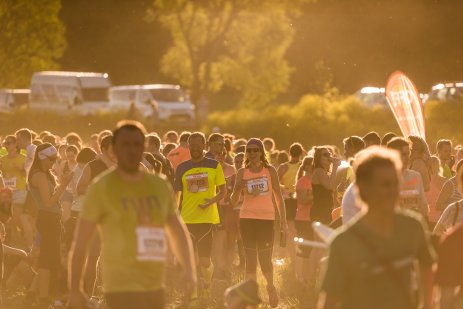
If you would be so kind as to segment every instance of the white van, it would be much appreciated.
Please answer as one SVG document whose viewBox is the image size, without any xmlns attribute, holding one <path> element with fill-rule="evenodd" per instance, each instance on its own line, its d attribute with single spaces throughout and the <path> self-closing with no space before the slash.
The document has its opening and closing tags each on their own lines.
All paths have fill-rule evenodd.
<svg viewBox="0 0 463 309">
<path fill-rule="evenodd" d="M 131 104 L 134 103 L 136 107 L 144 117 L 150 117 L 154 116 L 161 121 L 179 120 L 180 121 L 195 121 L 195 107 L 188 99 L 184 91 L 179 85 L 157 84 L 151 84 L 149 85 L 115 86 L 110 89 L 109 97 L 111 110 L 128 110 Z"/>
<path fill-rule="evenodd" d="M 28 89 L 0 89 L 0 113 L 8 113 L 18 109 L 26 108 L 29 104 L 29 100 L 30 90 Z"/>
<path fill-rule="evenodd" d="M 108 91 L 112 85 L 106 73 L 69 72 L 57 71 L 44 71 L 34 73 L 31 80 L 30 109 L 37 111 L 49 111 L 64 114 L 69 113 L 88 114 L 92 114 L 109 108 Z"/>
</svg>

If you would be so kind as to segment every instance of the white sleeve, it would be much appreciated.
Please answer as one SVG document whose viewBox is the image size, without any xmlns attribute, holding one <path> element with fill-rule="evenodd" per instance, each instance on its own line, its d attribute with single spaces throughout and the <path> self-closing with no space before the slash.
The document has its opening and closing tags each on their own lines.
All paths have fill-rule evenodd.
<svg viewBox="0 0 463 309">
<path fill-rule="evenodd" d="M 343 224 L 345 224 L 351 220 L 356 214 L 360 212 L 361 207 L 358 205 L 354 192 L 354 183 L 351 183 L 345 192 L 342 201 L 341 205 L 342 219 Z"/>
</svg>

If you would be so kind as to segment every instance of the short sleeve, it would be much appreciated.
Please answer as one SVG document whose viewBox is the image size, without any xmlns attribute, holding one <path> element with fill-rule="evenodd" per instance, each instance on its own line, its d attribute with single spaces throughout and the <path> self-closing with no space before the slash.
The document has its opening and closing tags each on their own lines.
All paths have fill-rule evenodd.
<svg viewBox="0 0 463 309">
<path fill-rule="evenodd" d="M 96 223 L 100 222 L 104 214 L 103 204 L 100 197 L 105 194 L 100 190 L 100 185 L 97 183 L 92 183 L 89 187 L 85 195 L 82 208 L 80 215 L 82 218 Z"/>
<path fill-rule="evenodd" d="M 174 190 L 179 192 L 183 191 L 183 182 L 182 184 L 183 170 L 180 166 L 176 169 L 174 183 Z"/>
<path fill-rule="evenodd" d="M 452 205 L 447 206 L 443 212 L 436 225 L 441 225 L 445 228 L 443 229 L 448 229 L 451 225 L 451 215 L 452 211 L 454 208 L 454 204 L 450 204 Z"/>
<path fill-rule="evenodd" d="M 225 178 L 224 174 L 223 169 L 220 163 L 219 162 L 216 168 L 215 182 L 216 186 L 221 186 L 226 184 Z"/>
<path fill-rule="evenodd" d="M 342 298 L 343 293 L 347 290 L 348 280 L 347 274 L 348 270 L 346 268 L 343 258 L 345 254 L 342 250 L 342 244 L 338 235 L 330 244 L 328 259 L 328 263 L 322 284 L 322 288 L 327 294 L 331 294 L 337 297 Z"/>
<path fill-rule="evenodd" d="M 424 221 L 420 217 L 416 225 L 418 230 L 418 247 L 417 258 L 420 262 L 420 266 L 426 266 L 430 267 L 434 263 L 436 259 L 436 254 L 432 246 L 429 233 L 426 226 Z"/>
</svg>

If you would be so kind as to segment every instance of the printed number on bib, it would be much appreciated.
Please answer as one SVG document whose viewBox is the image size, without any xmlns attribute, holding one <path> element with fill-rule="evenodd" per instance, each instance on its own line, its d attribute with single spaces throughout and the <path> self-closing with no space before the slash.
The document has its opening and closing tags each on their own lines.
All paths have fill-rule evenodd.
<svg viewBox="0 0 463 309">
<path fill-rule="evenodd" d="M 266 176 L 257 178 L 247 180 L 247 190 L 249 194 L 256 195 L 264 195 L 269 191 L 268 184 L 268 180 Z"/>
<path fill-rule="evenodd" d="M 4 183 L 5 187 L 7 187 L 11 189 L 16 189 L 16 185 L 17 181 L 16 177 L 11 177 L 13 178 L 6 178 L 4 179 Z"/>
<path fill-rule="evenodd" d="M 402 206 L 407 209 L 411 209 L 416 210 L 418 209 L 419 190 L 410 189 L 412 190 L 403 190 L 400 192 L 401 202 Z"/>
<path fill-rule="evenodd" d="M 137 261 L 158 261 L 160 262 L 165 261 L 166 252 L 167 250 L 165 238 L 164 229 L 162 228 L 150 227 L 137 227 L 136 231 L 137 239 Z"/>
<path fill-rule="evenodd" d="M 209 189 L 208 174 L 206 173 L 197 173 L 199 174 L 195 174 L 187 175 L 186 178 L 187 186 L 189 193 L 207 192 Z"/>
</svg>

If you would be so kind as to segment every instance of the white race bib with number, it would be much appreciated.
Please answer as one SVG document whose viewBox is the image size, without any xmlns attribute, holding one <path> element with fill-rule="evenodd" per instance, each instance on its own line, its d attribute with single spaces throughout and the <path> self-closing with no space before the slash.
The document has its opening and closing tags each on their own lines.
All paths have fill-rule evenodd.
<svg viewBox="0 0 463 309">
<path fill-rule="evenodd" d="M 11 177 L 13 178 L 4 178 L 4 183 L 5 187 L 12 189 L 16 189 L 16 185 L 17 181 L 16 177 Z"/>
<path fill-rule="evenodd" d="M 256 195 L 264 195 L 268 193 L 269 189 L 268 184 L 268 180 L 266 176 L 261 177 L 257 178 L 247 180 L 246 185 L 247 183 L 247 191 L 249 194 Z"/>
<path fill-rule="evenodd" d="M 188 175 L 186 177 L 187 188 L 190 193 L 207 192 L 209 189 L 208 175 L 205 171 L 204 173 L 200 173 Z"/>
<path fill-rule="evenodd" d="M 137 261 L 154 261 L 161 262 L 165 260 L 167 249 L 164 230 L 163 228 L 153 227 L 140 226 L 136 228 L 137 244 Z"/>
<path fill-rule="evenodd" d="M 416 210 L 418 209 L 419 191 L 414 189 L 411 189 L 407 190 L 401 190 L 400 193 L 401 203 L 403 208 Z"/>
</svg>

